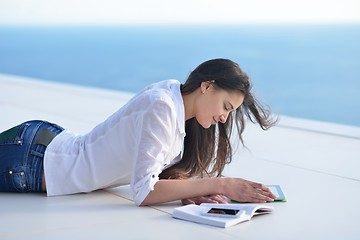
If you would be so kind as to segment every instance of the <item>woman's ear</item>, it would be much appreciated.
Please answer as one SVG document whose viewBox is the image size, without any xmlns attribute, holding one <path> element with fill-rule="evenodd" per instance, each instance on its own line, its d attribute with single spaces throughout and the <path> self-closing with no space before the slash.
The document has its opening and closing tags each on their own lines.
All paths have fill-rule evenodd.
<svg viewBox="0 0 360 240">
<path fill-rule="evenodd" d="M 200 88 L 201 86 L 201 92 L 204 93 L 205 93 L 206 89 L 207 91 L 212 85 L 213 87 L 213 82 L 214 84 L 215 80 L 209 80 L 211 81 L 206 81 L 202 82 Z"/>
<path fill-rule="evenodd" d="M 201 83 L 200 88 L 201 92 L 204 93 L 206 93 L 204 92 L 208 89 L 209 85 L 207 81 L 205 81 Z"/>
</svg>

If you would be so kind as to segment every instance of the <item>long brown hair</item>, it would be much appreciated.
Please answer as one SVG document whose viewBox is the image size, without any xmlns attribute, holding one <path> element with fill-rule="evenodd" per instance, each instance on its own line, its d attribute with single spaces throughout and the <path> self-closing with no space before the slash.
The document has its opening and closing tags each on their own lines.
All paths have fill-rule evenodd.
<svg viewBox="0 0 360 240">
<path fill-rule="evenodd" d="M 261 128 L 265 130 L 271 127 L 275 122 L 271 117 L 270 111 L 262 106 L 251 93 L 251 84 L 248 75 L 243 72 L 238 64 L 228 59 L 213 59 L 200 64 L 196 69 L 191 72 L 186 82 L 181 85 L 181 93 L 184 95 L 191 93 L 200 87 L 201 83 L 207 81 L 213 81 L 216 87 L 229 91 L 238 91 L 244 95 L 244 100 L 242 105 L 228 116 L 226 123 L 218 123 L 217 126 L 213 125 L 207 129 L 202 127 L 195 118 L 190 119 L 186 121 L 185 126 L 186 136 L 184 142 L 184 150 L 182 159 L 180 162 L 165 170 L 160 174 L 160 178 L 182 178 L 212 176 L 221 176 L 223 170 L 226 164 L 230 163 L 232 158 L 232 148 L 230 140 L 233 126 L 235 122 L 241 144 L 243 141 L 242 134 L 245 127 L 247 117 L 251 122 L 259 124 Z"/>
</svg>

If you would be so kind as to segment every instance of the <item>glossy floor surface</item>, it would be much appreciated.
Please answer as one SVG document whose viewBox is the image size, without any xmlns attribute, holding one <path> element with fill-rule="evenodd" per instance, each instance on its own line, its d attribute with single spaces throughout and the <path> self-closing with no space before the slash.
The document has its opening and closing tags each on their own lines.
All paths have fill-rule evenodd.
<svg viewBox="0 0 360 240">
<path fill-rule="evenodd" d="M 285 117 L 281 117 L 278 125 L 266 132 L 253 125 L 249 125 L 244 134 L 246 149 L 240 146 L 233 157 L 233 161 L 225 170 L 225 176 L 240 177 L 268 184 L 280 184 L 287 198 L 287 203 L 270 203 L 276 208 L 273 214 L 256 217 L 248 222 L 224 229 L 173 219 L 171 214 L 174 207 L 180 206 L 180 201 L 151 207 L 135 207 L 128 186 L 82 194 L 47 198 L 45 194 L 26 194 L 0 193 L 0 239 L 113 239 L 269 239 L 358 239 L 360 235 L 359 219 L 360 179 L 360 128 Z M 0 132 L 21 122 L 32 119 L 43 119 L 57 123 L 78 133 L 84 133 L 103 120 L 130 98 L 131 94 L 105 90 L 50 83 L 45 81 L 0 75 Z"/>
</svg>

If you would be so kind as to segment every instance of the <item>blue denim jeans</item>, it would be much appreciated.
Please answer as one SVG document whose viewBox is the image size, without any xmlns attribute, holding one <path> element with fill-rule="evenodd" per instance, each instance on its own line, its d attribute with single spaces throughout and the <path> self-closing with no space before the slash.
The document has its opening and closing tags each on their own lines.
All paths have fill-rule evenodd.
<svg viewBox="0 0 360 240">
<path fill-rule="evenodd" d="M 0 134 L 0 192 L 42 192 L 43 165 L 43 158 L 46 147 L 56 135 L 63 131 L 63 128 L 57 125 L 45 121 L 33 120 L 21 124 L 1 133 Z"/>
</svg>

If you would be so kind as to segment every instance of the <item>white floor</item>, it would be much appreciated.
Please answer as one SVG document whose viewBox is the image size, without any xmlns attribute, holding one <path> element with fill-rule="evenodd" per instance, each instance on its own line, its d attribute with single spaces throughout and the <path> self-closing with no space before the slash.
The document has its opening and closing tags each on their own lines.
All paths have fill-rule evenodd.
<svg viewBox="0 0 360 240">
<path fill-rule="evenodd" d="M 248 150 L 240 147 L 236 153 L 232 163 L 225 170 L 225 175 L 240 177 L 269 184 L 280 184 L 289 200 L 285 203 L 271 203 L 276 208 L 273 214 L 257 217 L 248 222 L 224 229 L 173 219 L 171 215 L 173 208 L 179 206 L 179 202 L 149 207 L 136 207 L 133 203 L 128 186 L 86 194 L 56 197 L 47 197 L 43 194 L 18 194 L 0 193 L 0 239 L 94 239 L 118 237 L 122 239 L 311 239 L 360 239 L 360 226 L 358 220 L 360 213 L 359 201 L 360 197 L 360 128 L 285 117 L 281 117 L 279 125 L 264 133 L 255 126 L 249 125 L 244 135 Z M 131 95 L 126 93 L 58 84 L 30 79 L 0 75 L 0 132 L 9 128 L 18 123 L 32 119 L 45 119 L 59 124 L 76 132 L 83 133 L 89 130 L 122 105 Z"/>
</svg>

